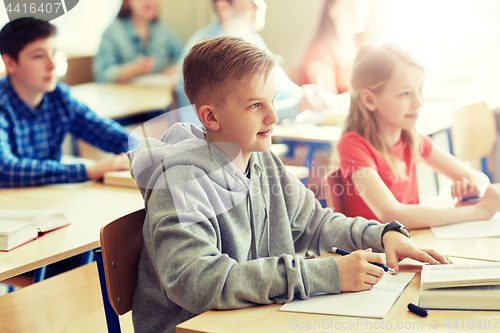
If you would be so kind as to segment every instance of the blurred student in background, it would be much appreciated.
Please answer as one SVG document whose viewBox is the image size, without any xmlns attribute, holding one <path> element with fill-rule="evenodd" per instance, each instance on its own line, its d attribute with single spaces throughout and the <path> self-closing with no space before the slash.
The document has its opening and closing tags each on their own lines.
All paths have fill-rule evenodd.
<svg viewBox="0 0 500 333">
<path fill-rule="evenodd" d="M 201 39 L 205 37 L 236 36 L 243 38 L 244 40 L 270 52 L 262 38 L 258 32 L 264 28 L 267 5 L 264 0 L 213 0 L 214 8 L 217 15 L 217 20 L 208 26 L 198 30 L 187 42 L 182 53 L 181 61 L 193 45 Z M 305 94 L 302 88 L 297 85 L 290 80 L 282 69 L 278 66 L 273 71 L 276 81 L 278 93 L 275 99 L 275 108 L 279 119 L 292 119 L 303 110 L 313 108 L 320 109 L 324 106 L 324 102 L 320 96 L 316 94 Z M 182 77 L 175 89 L 176 103 L 177 108 L 188 106 L 190 104 L 183 92 Z M 201 124 L 194 111 L 185 109 L 177 115 L 178 120 L 184 122 L 191 122 L 195 124 Z"/>
<path fill-rule="evenodd" d="M 350 66 L 356 54 L 361 43 L 361 34 L 364 30 L 370 14 L 370 9 L 366 0 L 325 0 L 320 23 L 316 34 L 304 57 L 301 69 L 304 84 L 318 83 L 328 90 L 336 94 L 349 91 L 347 79 Z"/>
<path fill-rule="evenodd" d="M 74 99 L 70 94 L 68 86 L 57 82 L 54 59 L 56 28 L 49 23 L 35 18 L 19 18 L 5 25 L 0 32 L 0 52 L 6 68 L 7 77 L 0 79 L 0 187 L 19 187 L 58 183 L 82 182 L 91 179 L 101 179 L 106 171 L 126 170 L 130 168 L 128 158 L 124 153 L 129 149 L 129 135 L 122 126 L 115 122 L 98 116 L 86 106 Z M 64 164 L 60 161 L 62 156 L 61 145 L 67 133 L 109 152 L 119 154 L 93 165 L 75 164 Z M 132 149 L 139 143 L 132 139 Z M 14 33 L 11 25 L 16 25 L 18 31 Z"/>
<path fill-rule="evenodd" d="M 93 71 L 94 79 L 98 82 L 126 82 L 131 80 L 136 76 L 154 73 L 163 73 L 167 75 L 175 75 L 177 70 L 175 65 L 182 50 L 182 44 L 176 35 L 167 27 L 157 20 L 159 0 L 124 0 L 116 20 L 105 30 L 97 53 L 93 62 Z"/>
<path fill-rule="evenodd" d="M 360 216 L 385 222 L 397 220 L 412 229 L 425 228 L 459 222 L 490 219 L 500 208 L 500 185 L 490 185 L 486 175 L 465 165 L 452 155 L 435 145 L 431 139 L 416 132 L 415 125 L 424 100 L 422 90 L 424 82 L 424 68 L 413 55 L 394 44 L 386 43 L 362 46 L 353 64 L 351 82 L 351 105 L 337 149 L 340 161 L 340 169 L 343 187 L 344 213 L 348 216 Z M 417 161 L 422 161 L 435 170 L 454 181 L 450 194 L 461 203 L 463 198 L 479 195 L 484 191 L 484 196 L 477 204 L 450 208 L 433 208 L 419 205 L 416 171 Z"/>
</svg>

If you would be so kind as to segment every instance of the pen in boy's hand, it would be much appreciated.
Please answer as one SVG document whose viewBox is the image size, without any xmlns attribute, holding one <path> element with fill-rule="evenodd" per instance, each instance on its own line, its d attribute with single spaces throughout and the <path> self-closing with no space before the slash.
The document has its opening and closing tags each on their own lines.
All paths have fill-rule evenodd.
<svg viewBox="0 0 500 333">
<path fill-rule="evenodd" d="M 332 253 L 336 253 L 342 255 L 342 256 L 352 254 L 349 252 L 336 247 L 332 247 L 331 251 Z M 389 267 L 378 263 L 370 263 L 372 264 L 381 267 L 385 272 L 389 272 L 393 274 L 396 274 L 396 271 Z"/>
</svg>

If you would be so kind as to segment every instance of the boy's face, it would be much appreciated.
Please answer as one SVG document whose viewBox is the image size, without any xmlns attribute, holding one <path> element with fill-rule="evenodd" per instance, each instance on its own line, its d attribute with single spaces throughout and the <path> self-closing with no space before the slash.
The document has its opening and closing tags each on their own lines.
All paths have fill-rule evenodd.
<svg viewBox="0 0 500 333">
<path fill-rule="evenodd" d="M 274 98 L 277 92 L 274 76 L 271 72 L 265 81 L 258 78 L 251 80 L 247 80 L 236 83 L 227 94 L 226 102 L 215 110 L 215 114 L 220 124 L 219 130 L 215 134 L 214 139 L 221 142 L 228 142 L 237 144 L 240 148 L 244 159 L 246 162 L 252 152 L 263 152 L 270 148 L 272 131 L 278 120 L 274 107 Z"/>
<path fill-rule="evenodd" d="M 54 56 L 56 51 L 54 37 L 39 39 L 27 44 L 19 53 L 17 61 L 7 56 L 10 59 L 6 59 L 6 69 L 12 80 L 14 80 L 25 89 L 35 93 L 44 93 L 53 91 L 56 85 L 57 79 L 55 68 L 55 60 Z"/>
</svg>

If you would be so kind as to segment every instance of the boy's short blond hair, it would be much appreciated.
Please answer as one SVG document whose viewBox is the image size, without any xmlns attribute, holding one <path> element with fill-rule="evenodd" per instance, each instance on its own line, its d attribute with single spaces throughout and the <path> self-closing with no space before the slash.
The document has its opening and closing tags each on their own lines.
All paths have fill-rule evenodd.
<svg viewBox="0 0 500 333">
<path fill-rule="evenodd" d="M 223 36 L 225 37 L 207 38 L 203 39 L 192 47 L 184 59 L 183 67 L 184 91 L 191 104 L 195 104 L 197 109 L 202 105 L 209 104 L 221 105 L 225 100 L 227 94 L 238 81 L 249 79 L 266 79 L 274 67 L 281 62 L 281 58 L 237 37 Z"/>
</svg>

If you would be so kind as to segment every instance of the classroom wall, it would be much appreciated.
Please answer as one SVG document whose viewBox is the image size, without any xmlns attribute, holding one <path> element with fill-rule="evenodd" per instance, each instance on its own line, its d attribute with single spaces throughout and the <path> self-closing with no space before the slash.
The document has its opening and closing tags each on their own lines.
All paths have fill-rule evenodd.
<svg viewBox="0 0 500 333">
<path fill-rule="evenodd" d="M 303 57 L 317 30 L 323 7 L 324 0 L 267 0 L 266 26 L 260 33 L 271 51 L 284 57 L 284 69 L 294 80 Z M 215 19 L 213 8 L 213 0 L 162 0 L 160 19 L 172 28 L 185 43 L 197 29 L 207 25 Z M 386 27 L 385 13 L 388 7 L 388 0 L 369 0 L 372 16 L 367 27 L 369 34 L 368 39 L 381 35 Z"/>
<path fill-rule="evenodd" d="M 193 33 L 198 29 L 210 23 L 214 16 L 212 8 L 212 0 L 161 0 L 160 19 L 175 31 L 182 41 L 186 42 Z"/>
<path fill-rule="evenodd" d="M 267 0 L 268 7 L 265 28 L 260 32 L 266 43 L 272 52 L 282 55 L 285 60 L 285 67 L 299 66 L 301 59 L 317 28 L 318 20 L 324 0 Z M 173 29 L 184 42 L 198 29 L 210 23 L 215 17 L 213 10 L 212 0 L 162 0 L 161 19 Z"/>
<path fill-rule="evenodd" d="M 265 29 L 261 30 L 261 35 L 272 52 L 282 55 L 285 61 L 285 67 L 295 66 L 299 66 L 302 58 L 315 33 L 319 23 L 319 19 L 323 5 L 323 0 L 310 0 L 306 1 L 300 0 L 267 0 L 268 9 Z"/>
</svg>

